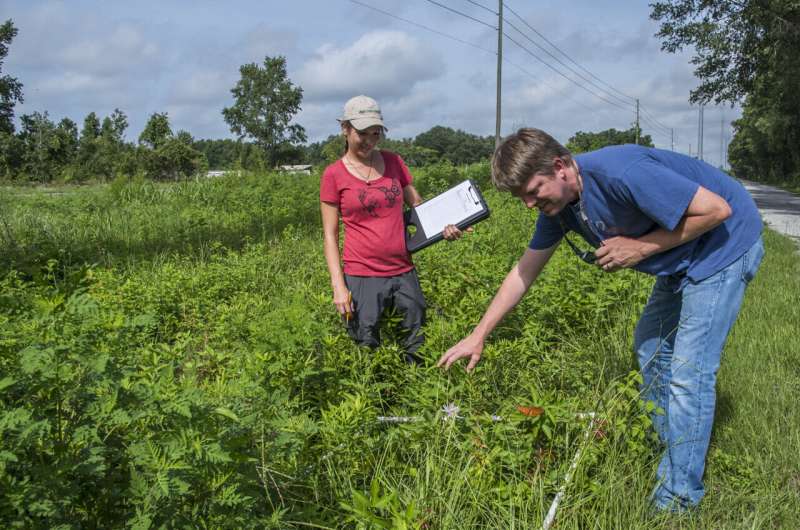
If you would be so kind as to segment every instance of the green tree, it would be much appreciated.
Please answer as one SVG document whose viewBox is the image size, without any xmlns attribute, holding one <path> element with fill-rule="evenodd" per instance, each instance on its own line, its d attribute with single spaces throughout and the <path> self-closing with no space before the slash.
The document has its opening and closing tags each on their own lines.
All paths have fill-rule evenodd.
<svg viewBox="0 0 800 530">
<path fill-rule="evenodd" d="M 178 135 L 173 135 L 167 113 L 152 114 L 139 138 L 139 156 L 143 169 L 150 178 L 161 180 L 178 180 L 185 179 L 207 170 L 209 164 L 204 154 L 193 147 L 194 140 L 187 131 L 179 131 Z"/>
<path fill-rule="evenodd" d="M 57 154 L 59 163 L 62 167 L 69 165 L 76 159 L 79 139 L 77 124 L 72 120 L 65 117 L 57 125 L 55 131 L 56 139 L 58 146 Z"/>
<path fill-rule="evenodd" d="M 462 131 L 442 126 L 436 126 L 418 135 L 414 140 L 414 145 L 435 151 L 441 158 L 446 159 L 457 165 L 468 164 L 489 158 L 494 150 L 494 137 L 482 137 Z"/>
<path fill-rule="evenodd" d="M 180 130 L 175 134 L 175 138 L 190 147 L 194 145 L 194 139 L 189 132 L 184 130 Z"/>
<path fill-rule="evenodd" d="M 691 101 L 696 103 L 738 101 L 755 90 L 761 77 L 777 75 L 784 77 L 796 75 L 796 71 L 783 73 L 776 70 L 779 65 L 796 64 L 800 58 L 797 53 L 800 36 L 800 5 L 795 1 L 729 0 L 668 0 L 651 3 L 651 18 L 661 22 L 657 36 L 663 38 L 662 49 L 673 54 L 689 46 L 695 52 L 690 62 L 696 66 L 695 74 L 702 83 L 691 92 Z"/>
<path fill-rule="evenodd" d="M 189 178 L 207 170 L 208 164 L 205 155 L 177 137 L 170 137 L 160 143 L 157 149 L 145 152 L 145 169 L 151 178 L 163 180 L 180 180 Z"/>
<path fill-rule="evenodd" d="M 24 145 L 18 135 L 0 132 L 0 180 L 12 180 L 18 178 L 20 169 L 22 165 L 24 152 Z"/>
<path fill-rule="evenodd" d="M 582 153 L 596 150 L 608 146 L 613 145 L 632 144 L 636 143 L 636 128 L 633 127 L 627 130 L 618 130 L 613 128 L 598 132 L 577 132 L 568 141 L 565 146 L 571 153 Z M 649 135 L 642 135 L 640 131 L 639 141 L 639 145 L 654 147 L 651 136 Z"/>
<path fill-rule="evenodd" d="M 113 113 L 102 120 L 99 135 L 96 139 L 97 146 L 96 161 L 93 176 L 108 179 L 113 178 L 119 173 L 129 173 L 128 162 L 128 153 L 131 147 L 125 144 L 125 132 L 128 126 L 127 116 L 119 109 L 115 109 Z"/>
<path fill-rule="evenodd" d="M 408 166 L 419 167 L 428 165 L 439 161 L 441 158 L 440 154 L 435 150 L 416 144 L 412 139 L 406 138 L 407 139 L 397 140 L 387 139 L 381 142 L 381 148 L 394 152 L 400 155 Z"/>
<path fill-rule="evenodd" d="M 323 159 L 323 164 L 326 165 L 332 163 L 343 156 L 345 148 L 345 138 L 341 135 L 330 135 L 326 141 L 323 144 L 321 148 L 321 152 Z"/>
<path fill-rule="evenodd" d="M 214 140 L 208 139 L 202 139 L 194 142 L 193 147 L 205 155 L 210 168 L 217 169 L 230 169 L 234 167 L 238 161 L 242 143 L 231 139 L 218 139 Z"/>
<path fill-rule="evenodd" d="M 59 153 L 60 147 L 56 133 L 56 125 L 49 119 L 48 113 L 33 112 L 35 113 L 20 116 L 20 128 L 19 137 L 24 147 L 21 171 L 26 179 L 44 183 L 54 180 L 59 172 Z"/>
<path fill-rule="evenodd" d="M 78 142 L 76 163 L 73 178 L 79 180 L 85 180 L 91 178 L 98 173 L 98 163 L 99 141 L 101 130 L 101 123 L 96 113 L 91 112 L 85 117 Z"/>
<path fill-rule="evenodd" d="M 173 135 L 169 122 L 168 113 L 153 113 L 150 117 L 138 139 L 140 145 L 143 145 L 152 149 L 158 149 L 167 139 L 172 137 Z"/>
<path fill-rule="evenodd" d="M 287 144 L 292 146 L 306 142 L 305 131 L 302 126 L 290 123 L 294 115 L 301 109 L 302 95 L 302 88 L 294 86 L 287 75 L 285 58 L 280 56 L 273 58 L 266 56 L 262 67 L 253 62 L 240 67 L 241 78 L 231 90 L 234 100 L 233 106 L 224 108 L 221 113 L 234 134 L 238 135 L 240 139 L 249 138 L 256 142 L 264 151 L 268 164 L 273 167 L 282 161 L 282 156 L 287 153 Z"/>
<path fill-rule="evenodd" d="M 14 115 L 14 107 L 17 102 L 23 103 L 22 89 L 23 85 L 17 79 L 8 75 L 0 75 L 0 133 L 12 134 L 14 131 L 13 119 Z M 2 68 L 4 60 L 8 53 L 9 47 L 13 39 L 17 34 L 18 30 L 14 26 L 12 20 L 8 19 L 4 24 L 0 25 L 0 74 L 2 74 Z"/>
<path fill-rule="evenodd" d="M 672 53 L 691 46 L 694 52 L 691 62 L 696 66 L 695 73 L 702 83 L 690 94 L 690 100 L 701 104 L 712 100 L 718 103 L 743 101 L 743 117 L 734 123 L 736 133 L 729 147 L 729 160 L 736 175 L 758 180 L 764 180 L 797 185 L 800 181 L 800 154 L 797 149 L 800 138 L 800 93 L 797 89 L 797 80 L 800 76 L 800 7 L 797 1 L 755 0 L 706 0 L 702 2 L 691 0 L 669 0 L 652 3 L 651 18 L 662 22 L 658 34 L 663 40 L 662 49 Z"/>
<path fill-rule="evenodd" d="M 101 136 L 107 143 L 119 145 L 124 143 L 125 132 L 129 124 L 128 123 L 127 117 L 124 112 L 117 108 L 111 115 L 103 120 L 100 130 Z"/>
</svg>

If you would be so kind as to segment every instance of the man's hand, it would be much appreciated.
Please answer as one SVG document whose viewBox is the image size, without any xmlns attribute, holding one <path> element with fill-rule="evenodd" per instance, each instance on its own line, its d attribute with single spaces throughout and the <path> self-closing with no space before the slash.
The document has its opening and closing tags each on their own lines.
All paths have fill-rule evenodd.
<svg viewBox="0 0 800 530">
<path fill-rule="evenodd" d="M 636 239 L 623 236 L 616 236 L 603 241 L 602 245 L 594 252 L 597 257 L 596 264 L 606 272 L 612 272 L 624 268 L 632 268 L 647 257 L 644 250 L 645 245 Z"/>
<path fill-rule="evenodd" d="M 484 345 L 483 340 L 477 339 L 470 335 L 449 349 L 440 359 L 437 364 L 437 367 L 443 367 L 448 370 L 452 364 L 459 359 L 468 356 L 470 360 L 466 368 L 466 372 L 470 372 L 480 360 Z"/>
</svg>

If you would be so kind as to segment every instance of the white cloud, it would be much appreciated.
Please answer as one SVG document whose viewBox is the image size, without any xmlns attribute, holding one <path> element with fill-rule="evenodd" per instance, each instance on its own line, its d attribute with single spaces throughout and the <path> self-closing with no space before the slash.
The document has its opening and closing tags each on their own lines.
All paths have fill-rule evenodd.
<svg viewBox="0 0 800 530">
<path fill-rule="evenodd" d="M 101 76 L 79 72 L 67 72 L 52 76 L 44 77 L 36 87 L 43 94 L 59 95 L 68 92 L 77 92 L 105 90 L 114 85 L 108 78 Z"/>
<path fill-rule="evenodd" d="M 237 82 L 225 72 L 214 70 L 198 70 L 190 73 L 176 81 L 169 99 L 174 102 L 179 102 L 183 104 L 212 104 L 216 105 L 230 95 L 229 90 Z"/>
<path fill-rule="evenodd" d="M 436 78 L 444 73 L 445 65 L 440 55 L 423 46 L 418 40 L 401 31 L 374 31 L 364 35 L 348 47 L 341 48 L 328 44 L 319 48 L 311 59 L 305 63 L 296 76 L 298 83 L 304 90 L 304 98 L 311 101 L 338 100 L 343 101 L 354 95 L 365 93 L 379 100 L 398 98 L 409 94 L 416 83 Z"/>
<path fill-rule="evenodd" d="M 159 46 L 146 35 L 146 29 L 130 23 L 121 23 L 111 28 L 105 35 L 89 34 L 79 40 L 63 43 L 65 45 L 54 55 L 61 65 L 88 72 L 120 75 L 133 69 L 143 67 L 152 68 L 161 62 L 161 56 Z"/>
</svg>

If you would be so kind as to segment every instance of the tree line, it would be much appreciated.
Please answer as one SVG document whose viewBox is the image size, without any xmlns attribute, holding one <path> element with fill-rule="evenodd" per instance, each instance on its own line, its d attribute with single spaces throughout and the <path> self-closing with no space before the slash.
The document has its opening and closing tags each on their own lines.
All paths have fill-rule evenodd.
<svg viewBox="0 0 800 530">
<path fill-rule="evenodd" d="M 66 116 L 56 123 L 46 111 L 20 115 L 18 131 L 14 122 L 14 106 L 24 102 L 22 82 L 9 75 L 0 76 L 0 179 L 7 181 L 36 182 L 79 182 L 137 175 L 158 180 L 179 180 L 203 173 L 208 169 L 270 170 L 282 164 L 301 164 L 324 165 L 340 157 L 344 149 L 343 136 L 334 134 L 322 141 L 307 144 L 304 127 L 291 121 L 302 103 L 302 88 L 294 85 L 287 75 L 285 58 L 266 56 L 262 64 L 251 63 L 240 66 L 240 79 L 232 89 L 233 105 L 222 109 L 222 116 L 237 139 L 194 139 L 188 131 L 173 132 L 167 113 L 152 113 L 136 142 L 127 141 L 128 117 L 123 110 L 116 109 L 108 116 L 99 116 L 94 112 L 88 113 L 81 126 Z M 488 158 L 493 151 L 494 139 L 490 136 L 483 137 L 447 127 L 437 126 L 413 138 L 385 140 L 384 147 L 399 153 L 412 165 L 419 166 L 441 161 L 462 165 Z M 11 43 L 18 31 L 9 19 L 0 28 L 0 73 Z"/>
<path fill-rule="evenodd" d="M 233 104 L 221 112 L 236 139 L 194 139 L 188 131 L 172 132 L 167 113 L 153 113 L 136 142 L 126 141 L 127 115 L 117 108 L 110 116 L 87 115 L 81 127 L 67 117 L 55 123 L 45 111 L 19 116 L 19 131 L 14 124 L 14 104 L 23 102 L 23 85 L 18 79 L 3 73 L 2 65 L 17 30 L 10 19 L 0 26 L 0 178 L 7 181 L 74 182 L 137 174 L 154 179 L 181 179 L 212 169 L 270 170 L 282 164 L 324 165 L 340 157 L 344 147 L 342 136 L 334 134 L 321 141 L 308 143 L 304 128 L 291 120 L 301 108 L 303 90 L 288 78 L 285 57 L 265 57 L 261 64 L 251 63 L 240 66 L 240 79 L 231 90 Z M 692 103 L 743 101 L 743 116 L 734 122 L 735 134 L 729 146 L 728 159 L 735 175 L 752 179 L 800 186 L 800 150 L 796 150 L 800 133 L 800 91 L 794 90 L 800 66 L 800 9 L 793 2 L 769 2 L 713 0 L 699 4 L 690 0 L 666 0 L 652 3 L 651 19 L 662 21 L 659 33 L 665 51 L 674 52 L 691 45 L 697 52 L 692 61 L 701 84 L 689 94 Z M 460 166 L 490 157 L 495 139 L 438 125 L 412 138 L 385 140 L 384 147 L 399 153 L 414 167 L 442 161 Z M 632 142 L 637 133 L 634 128 L 624 131 L 577 132 L 566 145 L 577 153 L 613 144 Z M 640 143 L 652 146 L 651 138 L 642 135 Z"/>
<path fill-rule="evenodd" d="M 690 101 L 697 104 L 716 103 L 742 103 L 742 117 L 732 123 L 735 131 L 728 149 L 728 159 L 734 174 L 744 178 L 800 188 L 800 94 L 797 83 L 800 78 L 800 2 L 785 0 L 666 0 L 651 3 L 651 18 L 661 22 L 658 36 L 662 38 L 662 50 L 676 52 L 688 47 L 695 49 L 691 62 L 696 66 L 695 73 L 702 83 L 690 93 Z"/>
</svg>

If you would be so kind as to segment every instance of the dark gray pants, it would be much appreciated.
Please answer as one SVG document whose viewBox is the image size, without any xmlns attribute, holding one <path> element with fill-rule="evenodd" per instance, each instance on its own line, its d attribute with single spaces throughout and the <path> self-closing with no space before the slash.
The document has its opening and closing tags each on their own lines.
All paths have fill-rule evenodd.
<svg viewBox="0 0 800 530">
<path fill-rule="evenodd" d="M 374 348 L 380 345 L 380 318 L 385 309 L 395 308 L 402 316 L 401 326 L 406 332 L 404 346 L 409 363 L 417 360 L 415 353 L 425 340 L 420 328 L 425 324 L 426 305 L 416 272 L 414 269 L 398 276 L 386 277 L 370 277 L 345 275 L 345 282 L 352 295 L 355 312 L 347 325 L 349 334 L 357 344 Z"/>
</svg>

